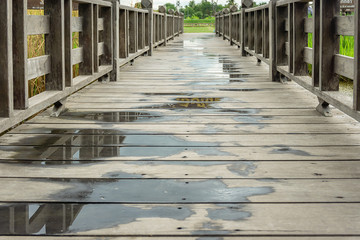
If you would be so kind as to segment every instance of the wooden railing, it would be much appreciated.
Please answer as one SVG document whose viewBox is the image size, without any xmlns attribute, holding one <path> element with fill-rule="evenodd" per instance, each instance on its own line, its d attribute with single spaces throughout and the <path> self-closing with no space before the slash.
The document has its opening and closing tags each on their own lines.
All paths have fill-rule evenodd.
<svg viewBox="0 0 360 240">
<path fill-rule="evenodd" d="M 63 99 L 94 81 L 98 79 L 115 81 L 119 79 L 120 67 L 139 56 L 146 54 L 152 55 L 153 48 L 161 44 L 165 45 L 167 40 L 171 39 L 183 32 L 183 15 L 177 12 L 166 14 L 166 9 L 162 7 L 163 14 L 153 12 L 151 0 L 142 0 L 143 10 L 120 5 L 118 0 L 45 0 L 43 16 L 27 15 L 27 0 L 0 0 L 0 6 L 0 133 L 6 130 L 55 103 L 60 104 Z M 44 36 L 45 54 L 32 58 L 28 58 L 28 37 L 33 35 Z M 33 97 L 28 96 L 28 80 L 37 78 L 45 75 L 45 91 Z M 79 47 L 73 49 L 73 37 L 75 33 L 79 33 Z M 78 17 L 73 17 L 73 5 L 78 3 Z M 73 65 L 79 65 L 79 75 L 74 78 Z"/>
<path fill-rule="evenodd" d="M 356 119 L 360 121 L 360 69 L 359 54 L 360 20 L 359 1 L 355 1 L 355 16 L 340 16 L 340 2 L 336 0 L 316 0 L 312 1 L 300 0 L 271 0 L 268 4 L 253 8 L 243 8 L 238 12 L 235 6 L 216 14 L 216 33 L 236 45 L 240 47 L 242 56 L 249 54 L 264 62 L 269 64 L 270 77 L 271 81 L 280 81 L 283 76 L 294 81 L 319 97 L 320 104 L 317 109 L 326 115 L 330 104 Z M 355 45 L 354 57 L 349 57 L 339 54 L 339 42 L 340 36 L 354 36 Z M 340 75 L 353 80 L 353 92 L 352 96 L 339 91 L 339 79 Z M 312 37 L 312 49 L 308 45 L 309 33 Z M 311 2 L 313 14 L 307 13 Z"/>
</svg>

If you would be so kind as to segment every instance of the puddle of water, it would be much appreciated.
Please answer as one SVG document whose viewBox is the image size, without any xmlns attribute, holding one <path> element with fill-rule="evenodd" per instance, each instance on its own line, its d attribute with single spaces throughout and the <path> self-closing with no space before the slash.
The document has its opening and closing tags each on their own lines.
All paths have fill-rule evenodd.
<svg viewBox="0 0 360 240">
<path fill-rule="evenodd" d="M 149 96 L 191 96 L 194 94 L 190 93 L 143 93 L 144 95 Z"/>
<path fill-rule="evenodd" d="M 250 74 L 243 74 L 235 73 L 231 73 L 230 72 L 229 77 L 233 79 L 236 78 L 245 78 L 251 76 Z"/>
<path fill-rule="evenodd" d="M 61 234 L 83 232 L 98 229 L 105 229 L 133 222 L 140 218 L 163 218 L 179 220 L 184 220 L 195 213 L 189 208 L 183 205 L 180 209 L 178 206 L 167 206 L 147 207 L 133 206 L 114 204 L 105 205 L 93 204 L 8 204 L 0 206 L 0 234 L 5 235 L 24 235 Z"/>
<path fill-rule="evenodd" d="M 61 118 L 72 119 L 79 119 L 92 120 L 104 122 L 124 122 L 147 121 L 153 119 L 159 118 L 162 117 L 158 115 L 154 115 L 144 112 L 137 112 L 133 111 L 135 112 L 66 112 L 62 114 L 61 113 Z"/>
</svg>

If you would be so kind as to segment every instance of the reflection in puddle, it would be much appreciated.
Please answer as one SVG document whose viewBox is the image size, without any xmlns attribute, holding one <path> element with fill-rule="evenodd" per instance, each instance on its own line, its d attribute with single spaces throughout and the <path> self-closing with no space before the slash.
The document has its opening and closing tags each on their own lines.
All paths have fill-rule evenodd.
<svg viewBox="0 0 360 240">
<path fill-rule="evenodd" d="M 190 93 L 143 93 L 144 95 L 149 96 L 191 96 L 194 94 Z"/>
<path fill-rule="evenodd" d="M 184 103 L 177 104 L 180 106 L 186 108 L 207 108 L 209 107 L 211 103 L 221 101 L 222 98 L 177 98 L 174 100 Z"/>
<path fill-rule="evenodd" d="M 66 112 L 62 114 L 61 113 L 61 117 L 71 117 L 75 119 L 79 118 L 87 120 L 92 120 L 106 122 L 130 122 L 147 120 L 154 119 L 162 117 L 160 116 L 152 115 L 148 113 L 142 112 Z"/>
</svg>

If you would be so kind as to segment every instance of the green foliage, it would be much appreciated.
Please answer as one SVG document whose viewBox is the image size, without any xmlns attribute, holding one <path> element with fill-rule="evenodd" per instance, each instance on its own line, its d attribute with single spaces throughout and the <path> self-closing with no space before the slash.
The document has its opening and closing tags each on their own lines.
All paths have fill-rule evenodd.
<svg viewBox="0 0 360 240">
<path fill-rule="evenodd" d="M 186 24 L 202 23 L 215 23 L 215 18 L 199 19 L 193 19 L 187 18 L 189 19 L 185 19 L 184 22 Z"/>
<path fill-rule="evenodd" d="M 175 11 L 177 10 L 175 5 L 171 3 L 166 3 L 165 6 L 167 10 L 172 9 Z"/>
<path fill-rule="evenodd" d="M 214 27 L 206 26 L 204 27 L 184 27 L 184 32 L 187 33 L 213 33 L 214 31 Z"/>
<path fill-rule="evenodd" d="M 195 3 L 195 1 L 191 0 L 188 5 L 184 6 L 186 7 L 179 10 L 184 13 L 185 20 L 186 19 L 205 19 L 213 17 L 216 12 L 220 11 L 225 7 L 220 4 L 219 3 L 218 5 L 216 0 L 203 0 L 199 3 Z"/>
</svg>

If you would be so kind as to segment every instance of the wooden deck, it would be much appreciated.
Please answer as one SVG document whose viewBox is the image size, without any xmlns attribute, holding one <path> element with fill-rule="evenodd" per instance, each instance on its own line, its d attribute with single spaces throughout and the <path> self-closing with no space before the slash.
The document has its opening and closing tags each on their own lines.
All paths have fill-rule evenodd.
<svg viewBox="0 0 360 240">
<path fill-rule="evenodd" d="M 0 235 L 0 240 L 65 239 L 93 240 L 98 239 L 161 239 L 264 240 L 287 239 L 294 240 L 317 239 L 343 240 L 360 238 L 360 124 L 334 109 L 332 118 L 321 117 L 315 110 L 318 99 L 294 83 L 273 83 L 268 80 L 268 68 L 265 64 L 258 66 L 255 57 L 241 58 L 238 49 L 212 34 L 185 34 L 163 48 L 158 48 L 152 57 L 143 57 L 136 60 L 133 66 L 126 66 L 122 69 L 121 82 L 94 83 L 68 98 L 66 105 L 68 110 L 59 117 L 50 117 L 50 110 L 44 112 L 0 137 Z"/>
</svg>

